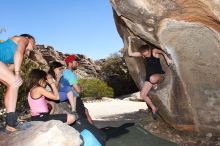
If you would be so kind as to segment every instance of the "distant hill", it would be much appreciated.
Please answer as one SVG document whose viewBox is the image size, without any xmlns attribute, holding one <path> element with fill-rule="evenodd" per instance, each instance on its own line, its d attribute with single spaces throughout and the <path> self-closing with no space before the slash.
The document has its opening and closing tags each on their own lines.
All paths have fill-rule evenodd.
<svg viewBox="0 0 220 146">
<path fill-rule="evenodd" d="M 58 61 L 65 65 L 64 59 L 71 54 L 65 54 L 61 52 L 55 50 L 52 46 L 48 46 L 46 47 L 43 45 L 37 45 L 35 50 L 29 52 L 29 58 L 39 65 L 43 65 L 47 67 L 45 68 L 48 68 L 49 64 L 54 61 Z M 77 72 L 78 76 L 82 78 L 89 77 L 99 77 L 99 73 L 101 72 L 101 67 L 92 60 L 84 55 L 80 54 L 73 54 L 76 55 L 78 57 L 80 65 L 77 70 Z"/>
</svg>

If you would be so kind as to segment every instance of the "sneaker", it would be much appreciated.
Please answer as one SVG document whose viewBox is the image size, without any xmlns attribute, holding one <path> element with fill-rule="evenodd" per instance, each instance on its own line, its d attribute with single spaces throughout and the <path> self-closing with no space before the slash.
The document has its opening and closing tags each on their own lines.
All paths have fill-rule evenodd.
<svg viewBox="0 0 220 146">
<path fill-rule="evenodd" d="M 12 127 L 8 125 L 6 125 L 5 130 L 6 133 L 12 133 L 18 131 L 25 130 L 29 128 L 30 126 L 31 128 L 31 123 L 27 122 L 23 123 L 24 122 L 18 122 L 17 126 L 16 127 Z"/>
<path fill-rule="evenodd" d="M 75 121 L 77 121 L 79 118 L 79 116 L 77 112 L 75 111 L 71 111 L 71 115 L 72 113 L 75 117 Z"/>
</svg>

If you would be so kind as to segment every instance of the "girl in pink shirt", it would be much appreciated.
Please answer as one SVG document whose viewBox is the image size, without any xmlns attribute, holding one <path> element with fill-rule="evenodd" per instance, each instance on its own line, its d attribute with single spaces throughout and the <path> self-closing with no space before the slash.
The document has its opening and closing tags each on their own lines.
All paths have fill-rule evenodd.
<svg viewBox="0 0 220 146">
<path fill-rule="evenodd" d="M 31 111 L 31 120 L 36 121 L 42 121 L 55 120 L 59 120 L 68 124 L 72 124 L 76 119 L 76 116 L 72 114 L 60 114 L 50 115 L 48 112 L 48 107 L 47 102 L 45 98 L 46 97 L 53 100 L 59 100 L 59 96 L 57 88 L 55 84 L 54 80 L 51 75 L 47 75 L 47 74 L 45 71 L 37 69 L 33 69 L 30 74 L 29 76 L 28 85 L 27 87 L 29 92 L 28 95 L 28 101 Z M 45 89 L 45 88 L 47 84 L 50 84 L 51 88 L 52 88 L 53 92 L 50 92 Z"/>
</svg>

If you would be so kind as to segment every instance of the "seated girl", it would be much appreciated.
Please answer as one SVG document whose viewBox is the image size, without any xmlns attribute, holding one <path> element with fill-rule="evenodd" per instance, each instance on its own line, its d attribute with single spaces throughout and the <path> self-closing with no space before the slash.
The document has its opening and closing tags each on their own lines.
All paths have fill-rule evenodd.
<svg viewBox="0 0 220 146">
<path fill-rule="evenodd" d="M 59 120 L 65 123 L 70 124 L 74 123 L 74 122 L 76 119 L 76 115 L 70 114 L 59 114 L 51 115 L 47 112 L 49 112 L 47 102 L 45 98 L 46 97 L 49 99 L 55 100 L 59 100 L 59 96 L 57 88 L 55 84 L 54 80 L 51 75 L 47 75 L 47 74 L 45 71 L 37 69 L 33 69 L 30 74 L 29 76 L 27 88 L 27 91 L 29 91 L 28 96 L 28 101 L 31 111 L 31 120 L 36 121 L 42 121 L 55 120 Z M 45 89 L 47 84 L 49 84 L 51 87 L 53 91 L 54 92 L 50 92 Z"/>
</svg>

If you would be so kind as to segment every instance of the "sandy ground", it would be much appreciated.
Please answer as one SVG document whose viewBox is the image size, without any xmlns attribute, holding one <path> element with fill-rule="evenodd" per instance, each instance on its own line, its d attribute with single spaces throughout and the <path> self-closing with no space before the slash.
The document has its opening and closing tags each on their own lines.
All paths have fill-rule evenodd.
<svg viewBox="0 0 220 146">
<path fill-rule="evenodd" d="M 140 110 L 146 110 L 147 108 L 145 102 L 141 102 L 129 101 L 117 99 L 109 99 L 101 102 L 89 102 L 85 103 L 86 108 L 88 108 L 90 114 L 93 120 L 105 120 L 109 119 L 106 117 L 116 116 L 118 115 L 131 113 L 136 112 Z"/>
<path fill-rule="evenodd" d="M 148 111 L 145 102 L 140 102 L 124 100 L 116 99 L 105 99 L 101 101 L 84 102 L 85 105 L 89 110 L 91 116 L 94 121 L 94 123 L 98 128 L 109 127 L 118 127 L 125 123 L 134 123 L 141 126 L 148 131 L 157 136 L 168 140 L 176 143 L 181 146 L 220 146 L 220 137 L 217 135 L 213 135 L 211 132 L 206 135 L 201 135 L 197 133 L 191 133 L 178 131 L 173 128 L 169 125 L 159 116 L 157 120 L 153 120 L 152 116 L 150 111 Z"/>
</svg>

